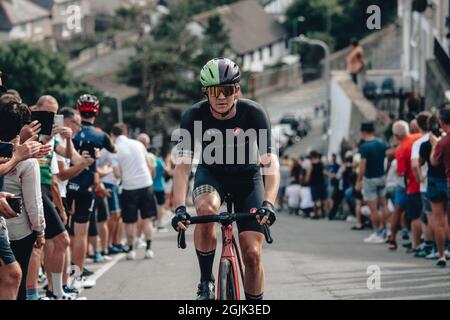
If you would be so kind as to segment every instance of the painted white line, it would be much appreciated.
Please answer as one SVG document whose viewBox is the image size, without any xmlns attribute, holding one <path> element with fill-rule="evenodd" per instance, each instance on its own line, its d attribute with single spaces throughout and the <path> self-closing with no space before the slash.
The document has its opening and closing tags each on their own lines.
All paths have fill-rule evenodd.
<svg viewBox="0 0 450 320">
<path fill-rule="evenodd" d="M 119 253 L 109 262 L 105 264 L 100 268 L 96 271 L 95 272 L 93 276 L 87 277 L 87 279 L 92 280 L 96 282 L 99 278 L 109 270 L 116 264 L 126 256 L 126 254 L 124 253 Z M 80 294 L 87 289 L 81 288 L 79 294 L 80 296 Z"/>
<path fill-rule="evenodd" d="M 121 260 L 125 257 L 125 253 L 122 253 L 118 254 L 109 262 L 105 264 L 99 269 L 93 274 L 95 275 L 90 276 L 88 279 L 96 281 L 105 273 Z"/>
</svg>

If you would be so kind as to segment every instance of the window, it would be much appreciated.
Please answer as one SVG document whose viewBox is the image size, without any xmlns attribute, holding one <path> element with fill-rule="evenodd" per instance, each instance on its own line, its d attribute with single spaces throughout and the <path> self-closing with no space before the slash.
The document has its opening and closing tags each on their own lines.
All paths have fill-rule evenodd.
<svg viewBox="0 0 450 320">
<path fill-rule="evenodd" d="M 42 25 L 42 21 L 35 21 L 33 24 L 33 31 L 35 34 L 42 33 L 43 30 Z"/>
<path fill-rule="evenodd" d="M 273 46 L 271 43 L 268 47 L 269 51 L 268 50 L 269 54 L 269 58 L 272 58 L 273 54 Z"/>
</svg>

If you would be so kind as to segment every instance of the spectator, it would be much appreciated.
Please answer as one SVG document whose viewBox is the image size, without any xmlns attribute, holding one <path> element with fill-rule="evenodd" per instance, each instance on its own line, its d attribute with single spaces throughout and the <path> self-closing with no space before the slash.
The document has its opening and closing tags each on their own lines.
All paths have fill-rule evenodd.
<svg viewBox="0 0 450 320">
<path fill-rule="evenodd" d="M 352 38 L 351 43 L 351 50 L 346 60 L 347 62 L 347 72 L 351 75 L 352 79 L 355 84 L 358 84 L 358 76 L 364 71 L 365 65 L 363 57 L 364 53 L 363 49 L 359 44 L 358 40 Z"/>
<path fill-rule="evenodd" d="M 19 163 L 5 178 L 4 185 L 6 191 L 22 198 L 21 214 L 17 217 L 6 220 L 12 250 L 22 270 L 22 278 L 17 298 L 19 300 L 26 300 L 26 282 L 28 267 L 33 245 L 40 248 L 44 245 L 45 241 L 44 236 L 45 223 L 42 205 L 42 200 L 39 175 L 39 166 L 36 159 L 29 159 Z M 15 107 L 20 100 L 10 100 L 6 103 L 0 103 L 0 126 L 4 129 L 0 135 L 0 140 L 5 141 L 9 141 L 16 137 L 25 123 L 30 119 L 30 110 L 24 107 L 19 109 Z"/>
<path fill-rule="evenodd" d="M 283 158 L 280 163 L 280 184 L 278 194 L 278 199 L 279 209 L 277 210 L 281 211 L 284 210 L 284 206 L 285 192 L 287 187 L 289 183 L 289 179 L 291 171 L 289 163 L 289 159 L 287 155 L 284 155 Z"/>
<path fill-rule="evenodd" d="M 166 200 L 165 195 L 165 183 L 164 176 L 166 169 L 164 160 L 160 157 L 160 150 L 155 147 L 150 147 L 149 151 L 156 156 L 156 163 L 154 181 L 153 188 L 157 203 L 158 217 L 158 224 L 157 228 L 158 232 L 168 232 L 168 228 L 163 225 L 163 220 L 165 209 L 165 204 Z"/>
<path fill-rule="evenodd" d="M 314 215 L 311 219 L 320 219 L 320 216 L 326 214 L 324 213 L 325 203 L 327 196 L 326 191 L 327 191 L 324 172 L 324 167 L 323 163 L 321 159 L 321 154 L 316 151 L 311 151 L 310 155 L 311 159 L 311 166 L 307 169 L 306 180 L 309 184 L 311 188 L 312 199 L 314 203 Z M 321 214 L 318 213 L 320 208 Z"/>
<path fill-rule="evenodd" d="M 408 123 L 401 120 L 393 123 L 393 130 L 394 138 L 398 144 L 395 156 L 397 163 L 397 169 L 398 183 L 396 191 L 396 206 L 391 224 L 391 234 L 388 243 L 389 249 L 393 250 L 397 249 L 396 236 L 398 227 L 402 214 L 406 211 L 406 218 L 411 224 L 411 228 L 413 232 L 414 244 L 414 248 L 418 247 L 417 238 L 418 233 L 420 234 L 420 221 L 418 220 L 421 211 L 420 200 L 420 187 L 412 171 L 411 164 L 411 153 L 413 143 L 421 137 L 421 133 L 410 134 Z"/>
<path fill-rule="evenodd" d="M 0 192 L 0 300 L 16 300 L 22 277 L 22 273 L 21 268 L 15 257 L 10 245 L 4 217 L 9 218 L 17 217 L 17 215 L 8 204 L 6 199 L 14 195 L 8 193 Z"/>
<path fill-rule="evenodd" d="M 134 260 L 136 256 L 135 250 L 133 248 L 136 236 L 136 225 L 138 218 L 138 210 L 143 221 L 143 230 L 146 240 L 146 248 L 145 259 L 152 259 L 154 256 L 151 246 L 153 235 L 153 226 L 152 217 L 156 217 L 157 211 L 155 200 L 152 187 L 153 181 L 150 171 L 150 165 L 145 147 L 139 142 L 126 137 L 127 131 L 126 124 L 120 123 L 114 126 L 111 132 L 113 140 L 115 141 L 117 149 L 117 159 L 120 169 L 123 188 L 122 200 L 123 206 L 123 221 L 125 224 L 128 243 L 128 248 L 127 259 Z"/>
<path fill-rule="evenodd" d="M 384 175 L 384 168 L 386 145 L 380 140 L 376 138 L 374 134 L 375 128 L 372 122 L 361 124 L 361 130 L 364 141 L 360 146 L 360 152 L 361 156 L 360 167 L 357 181 L 355 187 L 356 192 L 362 190 L 364 199 L 369 207 L 372 226 L 374 233 L 363 241 L 367 243 L 380 243 L 385 242 L 387 237 L 386 222 L 388 215 L 385 194 L 386 196 L 386 183 Z M 381 218 L 378 213 L 378 204 L 382 211 Z"/>
<path fill-rule="evenodd" d="M 333 152 L 331 163 L 327 165 L 327 169 L 325 173 L 329 180 L 329 186 L 328 195 L 332 202 L 328 205 L 331 209 L 327 217 L 331 220 L 336 216 L 338 209 L 342 199 L 342 193 L 339 192 L 339 180 L 337 176 L 340 166 L 337 161 L 337 155 Z"/>
<path fill-rule="evenodd" d="M 106 189 L 109 191 L 110 195 L 107 199 L 109 212 L 108 227 L 109 232 L 108 247 L 108 254 L 116 254 L 124 251 L 121 242 L 122 227 L 121 214 L 121 209 L 119 189 L 120 180 L 115 177 L 120 176 L 117 158 L 117 154 L 112 153 L 105 149 L 101 149 L 99 162 L 100 166 L 107 166 L 113 170 L 103 177 L 101 179 Z"/>
<path fill-rule="evenodd" d="M 72 159 L 68 159 L 57 154 L 54 156 L 57 162 L 58 168 L 57 178 L 56 179 L 65 212 L 68 213 L 66 228 L 69 234 L 70 240 L 70 247 L 67 249 L 64 263 L 63 284 L 63 289 L 65 293 L 78 293 L 77 289 L 72 287 L 69 283 L 69 274 L 67 271 L 70 266 L 72 255 L 74 242 L 75 242 L 73 226 L 73 215 L 68 205 L 67 198 L 67 186 L 69 179 L 77 176 L 85 169 L 92 165 L 95 159 L 91 158 L 88 151 L 84 151 L 81 156 L 76 150 L 73 150 Z M 81 116 L 77 110 L 70 108 L 63 108 L 58 112 L 64 116 L 64 126 L 70 128 L 72 131 L 72 138 L 77 134 L 81 127 Z M 61 136 L 60 134 L 55 137 L 57 144 L 66 147 L 68 141 Z M 73 166 L 70 165 L 73 161 Z"/>
<path fill-rule="evenodd" d="M 430 141 L 432 148 L 430 159 L 430 165 L 437 166 L 440 164 L 444 164 L 445 172 L 447 179 L 447 198 L 443 201 L 447 200 L 447 211 L 448 209 L 448 204 L 450 197 L 450 104 L 446 104 L 441 107 L 439 114 L 439 120 L 440 126 L 446 135 L 445 137 L 438 139 L 434 134 L 430 136 Z M 445 225 L 445 213 L 443 218 L 441 213 L 435 217 L 437 217 L 435 225 L 435 229 L 437 229 L 439 237 L 442 239 L 442 226 L 447 226 L 447 236 L 449 233 L 448 221 Z M 444 268 L 446 265 L 445 256 L 441 257 L 441 252 L 438 252 L 440 256 L 437 265 Z M 441 183 L 440 190 L 445 189 Z M 437 237 L 435 241 L 439 241 Z"/>
<path fill-rule="evenodd" d="M 411 155 L 411 164 L 414 176 L 420 184 L 421 202 L 421 206 L 422 210 L 420 218 L 422 233 L 425 241 L 420 246 L 420 250 L 414 254 L 418 257 L 425 257 L 432 252 L 432 234 L 431 225 L 429 225 L 428 217 L 431 213 L 431 206 L 428 197 L 426 196 L 427 186 L 427 175 L 428 167 L 426 161 L 420 161 L 420 152 L 421 146 L 429 142 L 428 122 L 431 115 L 429 112 L 420 112 L 415 120 L 422 137 L 413 143 Z M 430 146 L 430 152 L 431 150 L 431 144 Z"/>
<path fill-rule="evenodd" d="M 299 215 L 299 212 L 301 200 L 301 190 L 300 181 L 297 179 L 293 179 L 290 184 L 286 187 L 285 193 L 285 197 L 287 201 L 289 213 L 290 215 L 292 214 Z"/>
</svg>

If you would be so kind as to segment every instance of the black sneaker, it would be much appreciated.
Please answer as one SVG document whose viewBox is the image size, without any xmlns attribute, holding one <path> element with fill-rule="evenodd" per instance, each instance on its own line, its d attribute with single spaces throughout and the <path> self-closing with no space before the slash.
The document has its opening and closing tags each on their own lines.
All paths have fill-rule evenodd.
<svg viewBox="0 0 450 320">
<path fill-rule="evenodd" d="M 215 298 L 215 286 L 214 281 L 203 281 L 199 283 L 198 287 L 197 296 L 197 300 L 214 300 Z"/>
<path fill-rule="evenodd" d="M 88 277 L 93 275 L 95 273 L 85 268 L 83 268 L 83 271 L 82 276 L 84 277 Z"/>
<path fill-rule="evenodd" d="M 436 266 L 442 268 L 446 267 L 446 260 L 444 259 L 439 259 L 436 264 Z"/>
</svg>

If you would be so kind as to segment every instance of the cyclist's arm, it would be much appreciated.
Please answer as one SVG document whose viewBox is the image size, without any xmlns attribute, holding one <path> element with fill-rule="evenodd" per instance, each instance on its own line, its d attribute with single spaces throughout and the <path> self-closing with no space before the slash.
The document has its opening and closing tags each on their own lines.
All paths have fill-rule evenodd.
<svg viewBox="0 0 450 320">
<path fill-rule="evenodd" d="M 264 164 L 263 169 L 265 190 L 264 195 L 264 200 L 267 200 L 274 204 L 276 200 L 279 188 L 280 181 L 279 159 L 274 153 L 269 153 L 262 156 L 261 157 Z"/>
<path fill-rule="evenodd" d="M 175 208 L 185 205 L 190 173 L 192 169 L 192 165 L 184 163 L 178 163 L 173 171 L 173 184 L 174 204 Z"/>
</svg>

